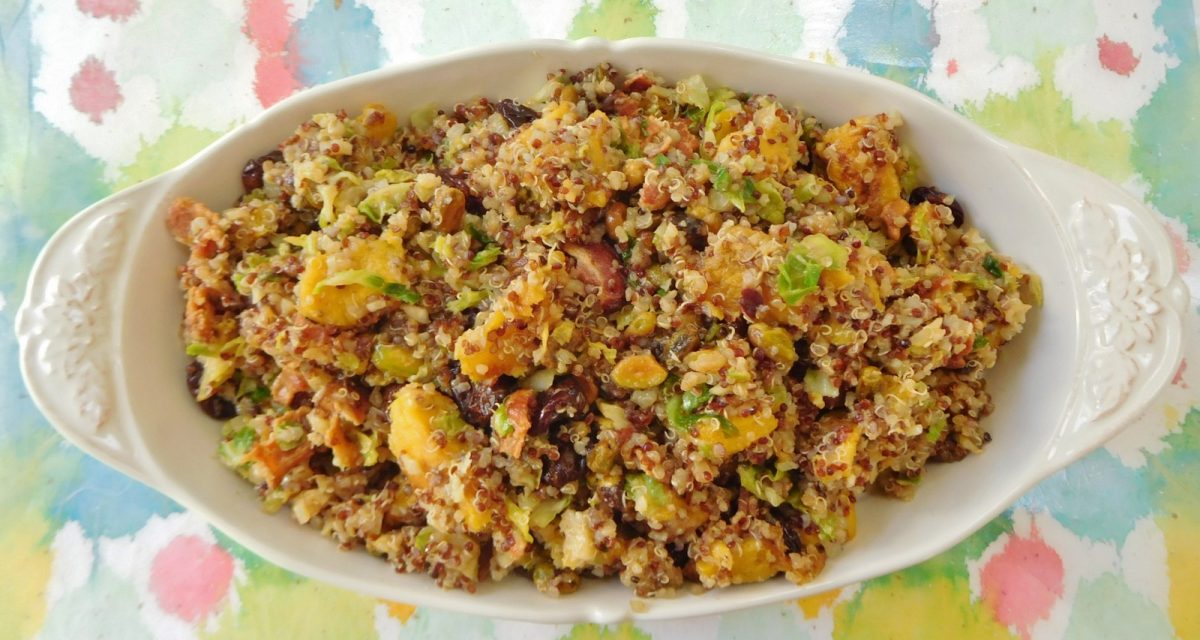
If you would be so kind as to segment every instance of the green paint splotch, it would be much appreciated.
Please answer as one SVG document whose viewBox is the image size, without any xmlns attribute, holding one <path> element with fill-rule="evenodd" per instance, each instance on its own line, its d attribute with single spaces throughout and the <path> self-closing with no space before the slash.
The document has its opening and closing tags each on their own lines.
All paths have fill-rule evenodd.
<svg viewBox="0 0 1200 640">
<path fill-rule="evenodd" d="M 1134 169 L 1130 158 L 1133 142 L 1129 132 L 1116 120 L 1097 122 L 1076 119 L 1069 100 L 1052 84 L 1055 55 L 1045 55 L 1037 63 L 1042 78 L 1038 85 L 1022 91 L 1012 98 L 994 95 L 980 105 L 969 105 L 963 109 L 966 116 L 1000 136 L 1014 142 L 1038 149 L 1088 168 L 1114 181 L 1121 182 L 1132 176 Z"/>
<path fill-rule="evenodd" d="M 80 638 L 120 638 L 124 640 L 150 640 L 153 636 L 141 621 L 141 605 L 138 594 L 133 585 L 106 568 L 102 567 L 95 572 L 84 586 L 64 596 L 49 613 L 39 635 L 43 640 L 74 640 Z"/>
<path fill-rule="evenodd" d="M 598 36 L 611 40 L 643 36 L 653 36 L 655 32 L 655 20 L 658 10 L 650 0 L 601 0 L 598 5 L 585 4 L 573 22 L 568 37 L 574 39 L 592 36 Z"/>
<path fill-rule="evenodd" d="M 687 5 L 688 18 L 686 34 L 689 38 L 719 42 L 781 54 L 790 54 L 800 48 L 804 21 L 796 11 L 792 0 L 773 0 L 757 3 L 729 2 L 725 0 L 690 0 Z"/>
<path fill-rule="evenodd" d="M 568 634 L 563 636 L 561 640 L 652 640 L 650 635 L 638 629 L 629 622 L 614 626 L 604 626 L 593 624 L 582 624 L 574 626 Z"/>
<path fill-rule="evenodd" d="M 1077 591 L 1067 631 L 1063 640 L 1088 640 L 1098 638 L 1167 638 L 1176 637 L 1169 622 L 1162 611 L 1143 596 L 1134 592 L 1116 575 L 1110 573 L 1102 575 L 1094 581 L 1081 584 Z"/>
<path fill-rule="evenodd" d="M 141 149 L 133 163 L 121 168 L 119 177 L 114 187 L 120 189 L 133 185 L 162 173 L 190 158 L 221 135 L 219 132 L 187 126 L 178 125 L 169 129 L 152 144 Z M 229 170 L 234 173 L 240 171 L 240 167 L 233 167 Z"/>
<path fill-rule="evenodd" d="M 237 590 L 241 605 L 236 613 L 228 609 L 221 615 L 213 629 L 202 632 L 202 637 L 217 639 L 262 638 L 287 638 L 291 640 L 308 640 L 376 637 L 374 626 L 374 611 L 376 600 L 314 581 L 294 577 L 272 568 L 248 571 L 248 580 Z"/>
<path fill-rule="evenodd" d="M 435 4 L 430 3 L 425 6 L 422 29 L 425 38 L 421 49 L 423 53 L 433 55 L 494 42 L 522 39 L 528 37 L 528 29 L 520 14 L 510 0 L 492 0 L 484 3 L 473 0 L 444 0 Z"/>
<path fill-rule="evenodd" d="M 1005 0 L 1001 2 L 987 2 L 978 10 L 988 24 L 989 48 L 1000 57 L 1013 55 L 1035 62 L 1045 51 L 1058 50 L 1077 44 L 1093 42 L 1097 19 L 1093 0 Z"/>
</svg>

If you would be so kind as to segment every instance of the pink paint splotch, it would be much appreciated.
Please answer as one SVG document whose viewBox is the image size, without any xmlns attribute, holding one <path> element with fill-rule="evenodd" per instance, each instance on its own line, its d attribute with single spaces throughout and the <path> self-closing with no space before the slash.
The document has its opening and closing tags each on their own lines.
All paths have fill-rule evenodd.
<svg viewBox="0 0 1200 640">
<path fill-rule="evenodd" d="M 255 87 L 256 95 L 263 106 L 268 107 L 302 87 L 296 73 L 296 66 L 288 44 L 292 34 L 292 24 L 288 18 L 289 6 L 287 0 L 247 0 L 247 10 L 244 32 L 253 42 L 259 53 L 259 58 L 255 66 Z"/>
<path fill-rule="evenodd" d="M 951 59 L 947 64 L 946 70 L 948 77 L 952 77 L 958 73 L 959 67 L 957 59 Z"/>
<path fill-rule="evenodd" d="M 1184 236 L 1170 225 L 1164 223 L 1163 227 L 1167 234 L 1175 255 L 1176 265 L 1179 272 L 1185 272 L 1189 270 L 1191 266 L 1191 257 Z"/>
<path fill-rule="evenodd" d="M 1011 536 L 1000 552 L 993 556 L 983 568 L 980 575 L 983 600 L 992 610 L 997 620 L 1020 633 L 1022 637 L 1028 639 L 1033 625 L 1040 620 L 1048 618 L 1054 605 L 1062 597 L 1064 586 L 1064 569 L 1062 559 L 1055 550 L 1044 542 L 1034 526 L 1029 537 Z"/>
<path fill-rule="evenodd" d="M 123 98 L 113 73 L 97 58 L 90 56 L 85 60 L 72 78 L 69 90 L 69 95 L 72 106 L 81 113 L 87 115 L 92 122 L 99 124 L 102 120 L 104 114 L 117 108 L 121 103 Z"/>
<path fill-rule="evenodd" d="M 1140 58 L 1134 55 L 1133 48 L 1126 42 L 1112 40 L 1105 34 L 1097 40 L 1099 61 L 1102 67 L 1127 78 L 1137 67 L 1140 62 Z"/>
<path fill-rule="evenodd" d="M 1172 384 L 1184 389 L 1189 389 L 1189 386 L 1184 378 L 1188 365 L 1187 358 L 1181 360 L 1180 364 L 1172 380 Z"/>
<path fill-rule="evenodd" d="M 117 21 L 123 21 L 134 15 L 140 7 L 140 0 L 77 0 L 77 7 L 82 12 L 96 18 L 108 18 Z"/>
<path fill-rule="evenodd" d="M 149 585 L 161 609 L 190 622 L 196 622 L 215 612 L 216 608 L 227 596 L 234 571 L 233 559 L 225 550 L 196 536 L 186 535 L 176 538 L 160 550 L 152 562 Z"/>
</svg>

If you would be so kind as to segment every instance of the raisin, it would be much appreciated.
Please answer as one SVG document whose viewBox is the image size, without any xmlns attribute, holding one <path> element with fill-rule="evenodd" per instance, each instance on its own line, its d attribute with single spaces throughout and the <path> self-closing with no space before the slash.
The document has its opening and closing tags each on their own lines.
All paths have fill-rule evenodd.
<svg viewBox="0 0 1200 640">
<path fill-rule="evenodd" d="M 549 389 L 540 393 L 538 397 L 539 412 L 530 433 L 535 436 L 549 432 L 553 428 L 572 418 L 583 418 L 597 395 L 596 386 L 590 380 L 577 376 L 569 376 L 557 382 Z"/>
<path fill-rule="evenodd" d="M 576 454 L 568 443 L 557 447 L 558 455 L 556 459 L 546 458 L 543 466 L 542 481 L 556 488 L 561 488 L 567 484 L 580 478 L 582 474 L 581 464 L 582 458 Z"/>
<path fill-rule="evenodd" d="M 276 150 L 262 156 L 249 160 L 243 168 L 241 176 L 244 190 L 247 194 L 264 186 L 263 168 L 263 163 L 268 160 L 275 162 L 280 162 L 283 158 L 282 151 Z"/>
<path fill-rule="evenodd" d="M 535 120 L 539 117 L 538 112 L 526 106 L 507 98 L 500 101 L 497 106 L 497 110 L 510 127 L 515 129 Z"/>
<path fill-rule="evenodd" d="M 231 401 L 219 395 L 215 395 L 199 402 L 200 408 L 209 416 L 214 419 L 221 420 L 228 420 L 238 415 L 236 405 Z"/>
<path fill-rule="evenodd" d="M 915 206 L 923 202 L 929 202 L 936 205 L 945 205 L 951 210 L 954 226 L 961 227 L 965 221 L 965 213 L 963 208 L 956 198 L 950 202 L 946 200 L 952 197 L 932 186 L 916 187 L 910 194 L 908 200 L 911 205 Z M 915 255 L 915 251 L 911 252 Z"/>
<path fill-rule="evenodd" d="M 458 405 L 465 420 L 477 428 L 486 428 L 490 423 L 491 417 L 496 408 L 516 387 L 515 381 L 511 378 L 502 376 L 491 382 L 484 382 L 474 383 L 461 378 L 451 385 L 451 394 Z"/>
</svg>

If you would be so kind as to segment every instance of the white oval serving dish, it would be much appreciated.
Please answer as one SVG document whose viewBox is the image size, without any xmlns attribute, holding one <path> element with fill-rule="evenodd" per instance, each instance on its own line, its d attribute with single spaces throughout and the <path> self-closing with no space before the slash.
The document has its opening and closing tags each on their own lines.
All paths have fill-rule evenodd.
<svg viewBox="0 0 1200 640">
<path fill-rule="evenodd" d="M 1179 365 L 1187 294 L 1174 269 L 1169 241 L 1151 213 L 1122 190 L 1090 172 L 1029 149 L 1003 142 L 916 91 L 867 74 L 707 44 L 639 38 L 615 43 L 590 39 L 576 42 L 535 41 L 493 46 L 368 73 L 299 93 L 233 131 L 181 166 L 93 205 L 66 223 L 46 245 L 32 272 L 16 322 L 22 372 L 34 401 L 62 434 L 83 450 L 194 510 L 254 552 L 294 572 L 381 598 L 476 614 L 541 622 L 612 621 L 627 618 L 660 619 L 715 613 L 796 598 L 898 570 L 945 550 L 985 524 L 1035 483 L 1101 444 L 1145 408 Z M 799 587 L 780 579 L 699 594 L 647 600 L 631 610 L 632 593 L 615 580 L 587 581 L 579 593 L 556 599 L 541 595 L 522 577 L 482 586 L 476 594 L 440 590 L 424 575 L 396 575 L 386 562 L 362 552 L 345 552 L 314 530 L 297 525 L 288 514 L 263 514 L 253 488 L 216 460 L 217 425 L 200 411 L 183 383 L 186 361 L 179 333 L 182 304 L 175 273 L 185 256 L 163 224 L 168 201 L 187 194 L 219 208 L 232 204 L 241 191 L 240 170 L 245 160 L 273 148 L 313 113 L 383 101 L 401 114 L 430 103 L 447 104 L 477 96 L 524 98 L 536 91 L 550 70 L 583 68 L 605 60 L 628 70 L 642 65 L 673 79 L 701 72 L 714 84 L 774 94 L 829 123 L 880 111 L 899 112 L 906 123 L 900 135 L 917 151 L 934 184 L 964 201 L 969 218 L 999 250 L 1043 276 L 1046 305 L 1032 312 L 1025 332 L 1006 349 L 989 380 L 997 411 L 984 423 L 995 438 L 982 454 L 952 465 L 933 465 L 916 498 L 909 504 L 870 496 L 861 504 L 858 537 L 812 582 Z"/>
</svg>

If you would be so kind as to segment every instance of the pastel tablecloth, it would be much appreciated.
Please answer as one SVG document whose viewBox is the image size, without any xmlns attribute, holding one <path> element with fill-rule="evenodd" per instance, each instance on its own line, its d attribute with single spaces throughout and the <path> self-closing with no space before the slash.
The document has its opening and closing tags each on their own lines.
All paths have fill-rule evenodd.
<svg viewBox="0 0 1200 640">
<path fill-rule="evenodd" d="M 543 627 L 440 612 L 366 598 L 290 574 L 252 555 L 159 494 L 110 470 L 62 441 L 33 407 L 19 379 L 12 325 L 30 266 L 43 243 L 69 216 L 106 194 L 169 169 L 235 125 L 296 90 L 372 68 L 488 42 L 536 37 L 661 35 L 719 41 L 861 69 L 913 86 L 1002 136 L 1087 166 L 1122 185 L 1158 211 L 1192 292 L 1200 292 L 1200 54 L 1193 0 L 777 0 L 753 3 L 716 0 L 340 0 L 0 0 L 0 439 L 0 637 L 89 638 L 595 638 L 1138 638 L 1200 637 L 1200 367 L 1184 366 L 1150 411 L 1117 440 L 1038 486 L 999 518 L 949 552 L 912 569 L 808 600 L 680 622 L 612 626 Z M 1198 361 L 1194 327 L 1184 356 Z"/>
</svg>

